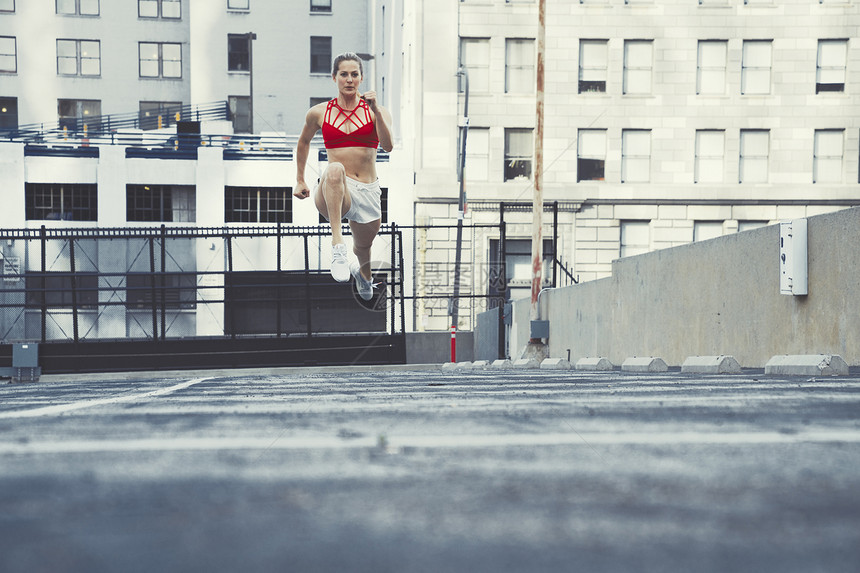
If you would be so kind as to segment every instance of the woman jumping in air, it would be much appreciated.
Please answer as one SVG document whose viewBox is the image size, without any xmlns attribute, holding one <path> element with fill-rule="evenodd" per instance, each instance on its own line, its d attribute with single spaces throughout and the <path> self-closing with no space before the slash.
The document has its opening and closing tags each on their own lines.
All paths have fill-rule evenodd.
<svg viewBox="0 0 860 573">
<path fill-rule="evenodd" d="M 311 107 L 307 114 L 297 145 L 297 182 L 294 195 L 302 200 L 312 195 L 317 209 L 330 222 L 332 234 L 332 255 L 331 274 L 339 282 L 347 282 L 351 274 L 355 279 L 358 293 L 365 301 L 372 298 L 373 288 L 370 264 L 371 245 L 379 230 L 381 221 L 381 191 L 375 167 L 378 146 L 387 152 L 392 149 L 391 115 L 383 106 L 379 105 L 375 91 L 358 92 L 363 76 L 362 62 L 355 53 L 344 53 L 334 58 L 332 76 L 338 90 L 337 98 Z M 311 139 L 321 129 L 328 156 L 328 165 L 322 174 L 319 182 L 312 193 L 304 177 Z M 353 235 L 353 250 L 358 262 L 350 264 L 341 229 L 341 221 L 344 217 L 348 220 Z"/>
</svg>

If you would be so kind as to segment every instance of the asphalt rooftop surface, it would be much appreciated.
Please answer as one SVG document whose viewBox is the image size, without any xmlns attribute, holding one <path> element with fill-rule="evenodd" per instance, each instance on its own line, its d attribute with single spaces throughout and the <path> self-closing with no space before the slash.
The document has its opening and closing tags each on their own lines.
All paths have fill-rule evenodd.
<svg viewBox="0 0 860 573">
<path fill-rule="evenodd" d="M 855 572 L 860 570 L 860 374 L 823 378 L 765 376 L 758 372 L 716 376 L 563 371 L 441 371 L 438 366 L 422 370 L 382 367 L 44 377 L 36 384 L 0 384 L 0 572 L 310 571 L 437 572 L 570 571 L 691 572 Z"/>
</svg>

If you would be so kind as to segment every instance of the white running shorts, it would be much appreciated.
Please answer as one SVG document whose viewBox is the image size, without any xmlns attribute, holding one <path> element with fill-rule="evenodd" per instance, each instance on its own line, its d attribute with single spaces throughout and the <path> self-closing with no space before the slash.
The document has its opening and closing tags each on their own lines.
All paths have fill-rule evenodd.
<svg viewBox="0 0 860 573">
<path fill-rule="evenodd" d="M 345 178 L 348 190 L 350 195 L 351 203 L 350 209 L 342 216 L 348 220 L 359 223 L 369 223 L 381 218 L 381 190 L 378 179 L 371 183 L 364 183 L 346 176 Z M 319 192 L 319 182 L 313 193 Z"/>
</svg>

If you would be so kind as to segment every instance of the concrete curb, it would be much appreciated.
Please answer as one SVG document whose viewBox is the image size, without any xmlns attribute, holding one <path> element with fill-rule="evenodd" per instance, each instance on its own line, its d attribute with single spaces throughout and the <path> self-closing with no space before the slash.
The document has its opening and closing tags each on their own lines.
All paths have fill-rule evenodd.
<svg viewBox="0 0 860 573">
<path fill-rule="evenodd" d="M 539 369 L 540 363 L 534 358 L 523 358 L 517 360 L 513 362 L 512 367 L 515 369 Z"/>
<path fill-rule="evenodd" d="M 493 361 L 491 365 L 491 369 L 512 369 L 512 362 L 507 359 L 498 359 Z"/>
<path fill-rule="evenodd" d="M 625 360 L 622 364 L 621 371 L 630 372 L 664 372 L 668 371 L 668 366 L 662 358 L 656 357 L 632 357 Z"/>
<path fill-rule="evenodd" d="M 603 357 L 586 357 L 578 360 L 575 364 L 575 370 L 582 370 L 611 371 L 616 367 L 608 360 L 610 359 Z"/>
<path fill-rule="evenodd" d="M 741 366 L 733 356 L 720 355 L 718 356 L 698 356 L 688 357 L 681 366 L 681 373 L 714 374 L 718 374 L 741 373 Z"/>
<path fill-rule="evenodd" d="M 771 358 L 765 366 L 765 374 L 797 376 L 846 376 L 850 373 L 846 362 L 838 355 L 817 354 L 819 355 L 777 355 Z"/>
<path fill-rule="evenodd" d="M 540 364 L 540 369 L 545 370 L 571 370 L 571 365 L 569 361 L 565 359 L 561 358 L 545 358 Z"/>
</svg>

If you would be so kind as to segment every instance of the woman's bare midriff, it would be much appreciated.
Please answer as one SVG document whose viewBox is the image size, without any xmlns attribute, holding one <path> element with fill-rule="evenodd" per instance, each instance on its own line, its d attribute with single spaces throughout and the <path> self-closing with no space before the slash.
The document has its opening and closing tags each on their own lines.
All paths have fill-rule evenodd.
<svg viewBox="0 0 860 573">
<path fill-rule="evenodd" d="M 334 162 L 341 163 L 345 170 L 346 176 L 358 181 L 365 183 L 371 183 L 377 180 L 377 176 L 375 168 L 376 153 L 376 149 L 361 147 L 349 147 L 347 148 L 334 148 L 327 151 L 329 162 Z"/>
</svg>

